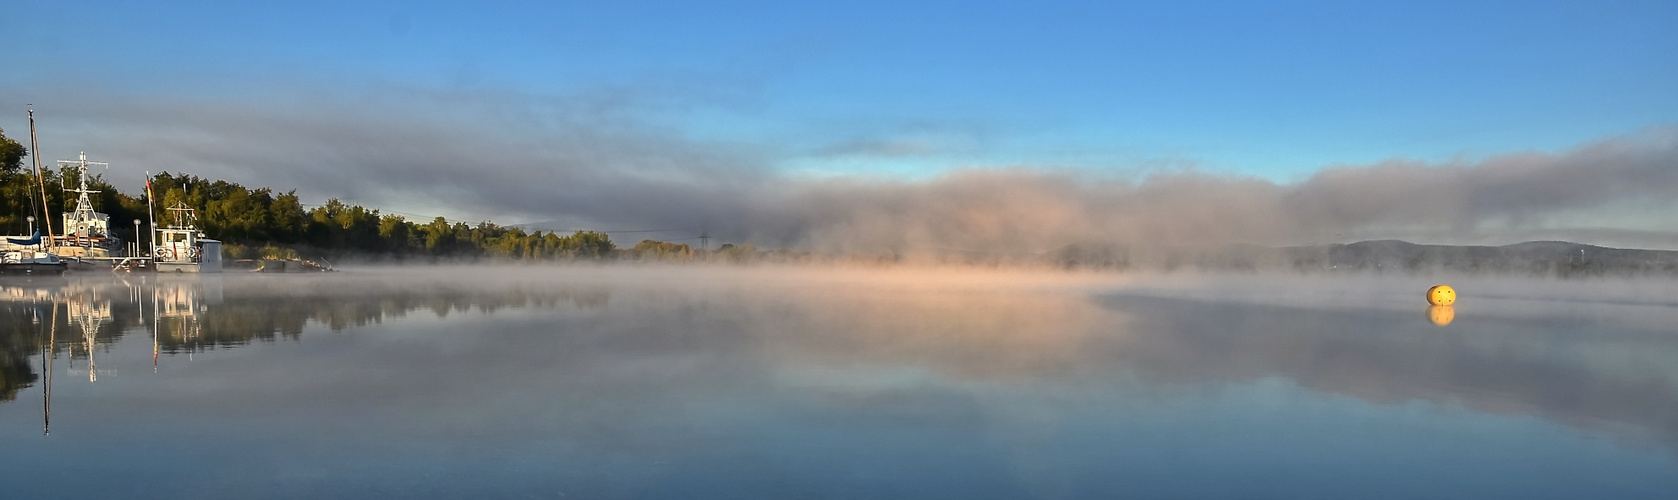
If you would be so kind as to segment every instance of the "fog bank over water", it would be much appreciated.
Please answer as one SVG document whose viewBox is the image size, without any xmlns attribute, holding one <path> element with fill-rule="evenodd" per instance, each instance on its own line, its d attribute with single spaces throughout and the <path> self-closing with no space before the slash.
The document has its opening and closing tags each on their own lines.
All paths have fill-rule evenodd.
<svg viewBox="0 0 1678 500">
<path fill-rule="evenodd" d="M 129 170 L 112 176 L 133 177 L 140 170 L 184 172 L 284 190 L 295 186 L 308 201 L 334 196 L 389 210 L 490 219 L 503 224 L 539 221 L 549 228 L 616 230 L 682 228 L 707 231 L 721 241 L 831 252 L 898 253 L 961 251 L 1001 254 L 1043 252 L 1074 243 L 1097 242 L 1152 246 L 1250 244 L 1289 245 L 1395 238 L 1427 243 L 1507 244 L 1532 239 L 1562 239 L 1610 246 L 1678 248 L 1671 192 L 1678 192 L 1678 127 L 1664 126 L 1602 139 L 1559 152 L 1518 152 L 1441 162 L 1394 159 L 1372 164 L 1328 166 L 1303 179 L 1286 182 L 1190 169 L 1155 170 L 1139 177 L 1130 165 L 1068 167 L 1050 164 L 951 165 L 925 180 L 873 175 L 809 176 L 780 170 L 776 165 L 799 154 L 774 145 L 706 140 L 661 125 L 648 117 L 683 105 L 627 91 L 540 97 L 511 93 L 391 89 L 358 93 L 343 91 L 276 98 L 271 104 L 155 99 L 122 99 L 85 88 L 62 91 L 76 97 L 49 121 L 55 144 L 80 144 Z"/>
<path fill-rule="evenodd" d="M 563 266 L 513 265 L 436 266 L 383 266 L 351 268 L 342 273 L 314 277 L 283 275 L 276 280 L 254 280 L 235 275 L 232 282 L 259 283 L 274 290 L 286 290 L 293 282 L 309 291 L 330 283 L 335 293 L 352 294 L 361 289 L 372 291 L 391 289 L 491 290 L 511 286 L 521 289 L 543 289 L 558 286 L 631 287 L 699 294 L 738 291 L 925 293 L 931 295 L 958 293 L 1045 294 L 1081 296 L 1140 295 L 1205 302 L 1231 302 L 1305 309 L 1357 308 L 1390 311 L 1425 310 L 1424 292 L 1433 284 L 1449 283 L 1461 293 L 1459 305 L 1480 315 L 1523 317 L 1587 314 L 1603 322 L 1660 326 L 1635 310 L 1653 314 L 1678 307 L 1678 280 L 1659 278 L 1594 278 L 1572 279 L 1486 275 L 1386 275 L 1364 274 L 1319 275 L 1288 272 L 1128 272 L 958 265 L 800 265 L 610 264 Z"/>
<path fill-rule="evenodd" d="M 838 179 L 795 184 L 764 221 L 776 230 L 760 231 L 764 239 L 842 251 L 851 250 L 956 248 L 1008 253 L 1050 250 L 1064 244 L 1090 241 L 1122 243 L 1137 246 L 1212 245 L 1235 243 L 1286 245 L 1401 237 L 1444 243 L 1495 241 L 1499 233 L 1604 239 L 1605 234 L 1544 228 L 1551 222 L 1578 221 L 1580 212 L 1596 215 L 1585 228 L 1673 221 L 1651 210 L 1669 210 L 1672 202 L 1663 195 L 1678 188 L 1678 129 L 1667 128 L 1590 144 L 1557 154 L 1524 153 L 1442 164 L 1397 160 L 1370 165 L 1334 166 L 1294 184 L 1193 172 L 1160 172 L 1138 181 L 1105 178 L 1085 172 L 1027 169 L 957 171 L 921 184 Z M 1668 224 L 1664 248 L 1678 244 Z"/>
</svg>

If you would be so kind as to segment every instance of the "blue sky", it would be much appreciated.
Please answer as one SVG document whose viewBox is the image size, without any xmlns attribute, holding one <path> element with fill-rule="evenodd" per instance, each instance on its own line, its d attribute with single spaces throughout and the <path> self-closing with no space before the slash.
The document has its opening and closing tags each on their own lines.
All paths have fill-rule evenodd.
<svg viewBox="0 0 1678 500">
<path fill-rule="evenodd" d="M 324 85 L 376 81 L 444 88 L 490 88 L 541 94 L 625 87 L 672 94 L 653 111 L 658 121 L 693 137 L 780 145 L 788 168 L 918 171 L 956 166 L 1019 164 L 1125 167 L 1188 163 L 1285 179 L 1334 163 L 1361 163 L 1396 157 L 1435 159 L 1529 149 L 1552 150 L 1678 118 L 1678 5 L 1671 2 L 1061 2 L 1057 3 L 953 2 L 556 2 L 414 5 L 405 2 L 289 3 L 90 2 L 74 8 L 47 1 L 9 6 L 3 39 L 22 79 L 94 78 L 136 93 L 207 93 L 235 100 L 279 84 Z M 833 158 L 845 146 L 902 146 L 873 157 Z"/>
<path fill-rule="evenodd" d="M 552 122 L 541 104 L 483 110 L 474 99 L 566 104 L 565 120 L 599 131 L 623 130 L 749 159 L 748 171 L 817 178 L 848 177 L 924 180 L 953 170 L 1006 168 L 1067 169 L 1133 179 L 1150 172 L 1190 170 L 1294 184 L 1331 165 L 1366 165 L 1397 158 L 1444 164 L 1524 151 L 1553 152 L 1678 121 L 1678 2 L 494 2 L 439 5 L 401 2 L 169 3 L 22 1 L 0 7 L 0 41 L 10 67 L 0 75 L 0 124 L 13 131 L 27 102 L 49 117 L 76 102 L 178 102 L 262 110 L 373 115 L 401 107 L 404 123 L 497 121 L 476 129 L 490 136 L 518 135 L 520 121 Z M 79 111 L 59 132 L 95 143 L 101 120 Z M 426 106 L 361 104 L 405 93 L 433 96 Z M 494 207 L 473 207 L 465 212 L 495 216 Z M 289 180 L 255 175 L 246 183 Z M 371 193 L 328 193 L 376 199 Z"/>
</svg>

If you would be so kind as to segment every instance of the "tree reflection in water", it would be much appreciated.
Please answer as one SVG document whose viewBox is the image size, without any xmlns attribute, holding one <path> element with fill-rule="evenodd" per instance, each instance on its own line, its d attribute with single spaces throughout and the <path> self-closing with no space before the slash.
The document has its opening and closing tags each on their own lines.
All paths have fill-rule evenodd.
<svg viewBox="0 0 1678 500">
<path fill-rule="evenodd" d="M 531 287 L 499 289 L 431 283 L 427 286 L 371 290 L 367 287 L 335 281 L 283 282 L 237 278 L 134 275 L 111 277 L 93 276 L 0 281 L 0 381 L 0 401 L 14 401 L 19 390 L 33 386 L 41 378 L 29 358 L 44 352 L 50 357 L 86 363 L 90 381 L 97 381 L 97 352 L 133 334 L 153 337 L 157 355 L 172 355 L 298 338 L 309 324 L 316 324 L 335 332 L 425 310 L 443 318 L 452 312 L 478 311 L 489 314 L 505 308 L 550 307 L 563 302 L 582 309 L 606 304 L 609 295 L 603 287 L 548 289 Z M 49 343 L 49 329 L 61 332 Z"/>
</svg>

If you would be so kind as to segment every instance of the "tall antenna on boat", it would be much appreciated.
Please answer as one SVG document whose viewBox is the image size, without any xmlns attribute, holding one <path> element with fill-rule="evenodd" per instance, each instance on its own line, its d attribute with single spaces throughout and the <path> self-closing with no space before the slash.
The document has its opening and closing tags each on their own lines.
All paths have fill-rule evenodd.
<svg viewBox="0 0 1678 500">
<path fill-rule="evenodd" d="M 79 239 L 88 235 L 89 227 L 94 226 L 98 217 L 92 208 L 89 194 L 99 192 L 88 189 L 88 165 L 103 166 L 109 169 L 109 164 L 105 162 L 88 162 L 85 152 L 80 152 L 79 160 L 58 160 L 60 168 L 68 167 L 77 169 L 80 186 L 76 189 L 70 189 L 66 186 L 65 191 L 79 193 L 77 204 L 72 216 L 66 218 L 65 228 L 67 239 L 73 234 Z M 60 180 L 67 182 L 67 178 Z M 108 231 L 107 228 L 100 231 Z"/>
<path fill-rule="evenodd" d="M 61 168 L 66 167 L 76 168 L 78 172 L 79 182 L 79 189 L 70 189 L 65 185 L 66 191 L 82 193 L 81 198 L 85 200 L 87 194 L 99 192 L 87 190 L 87 173 L 89 165 L 96 166 L 101 166 L 109 168 L 109 162 L 88 161 L 85 151 L 79 153 L 79 160 L 59 160 L 58 164 Z M 67 182 L 67 179 L 62 179 L 63 182 Z"/>
<path fill-rule="evenodd" d="M 49 203 L 47 199 L 45 186 L 40 163 L 40 154 L 38 150 L 36 129 L 33 117 L 33 109 L 29 108 L 28 113 L 30 128 L 31 151 L 34 157 L 33 161 L 42 199 L 42 210 L 44 217 L 42 225 L 46 230 L 49 242 L 48 249 L 57 243 L 51 227 L 51 217 Z"/>
</svg>

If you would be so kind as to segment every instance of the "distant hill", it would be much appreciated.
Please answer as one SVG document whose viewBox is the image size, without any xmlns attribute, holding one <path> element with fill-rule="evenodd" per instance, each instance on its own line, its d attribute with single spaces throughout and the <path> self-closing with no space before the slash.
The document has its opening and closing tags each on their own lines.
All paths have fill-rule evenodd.
<svg viewBox="0 0 1678 500">
<path fill-rule="evenodd" d="M 1214 248 L 1142 249 L 1122 245 L 1074 244 L 1045 254 L 1043 258 L 1056 266 L 1073 267 L 1175 270 L 1290 270 L 1304 272 L 1343 272 L 1412 273 L 1435 272 L 1502 274 L 1533 274 L 1565 277 L 1607 275 L 1655 275 L 1678 276 L 1678 251 L 1622 249 L 1559 241 L 1539 241 L 1500 246 L 1421 245 L 1397 240 L 1378 240 L 1344 244 L 1299 246 L 1275 248 L 1250 245 L 1234 245 Z"/>
</svg>

